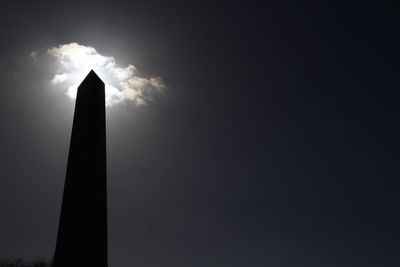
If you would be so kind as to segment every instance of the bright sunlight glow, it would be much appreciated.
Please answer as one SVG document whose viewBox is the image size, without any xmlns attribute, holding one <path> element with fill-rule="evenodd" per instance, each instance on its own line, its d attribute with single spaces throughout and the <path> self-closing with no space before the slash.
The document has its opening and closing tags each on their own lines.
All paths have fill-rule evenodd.
<svg viewBox="0 0 400 267">
<path fill-rule="evenodd" d="M 153 77 L 147 78 L 138 76 L 136 67 L 130 64 L 125 67 L 120 67 L 116 62 L 114 57 L 104 56 L 98 53 L 94 47 L 86 46 L 73 42 L 48 49 L 48 54 L 56 59 L 57 67 L 56 72 L 51 81 L 51 85 L 64 87 L 68 96 L 72 98 L 76 98 L 77 88 L 89 72 L 93 69 L 105 83 L 106 97 L 106 105 L 109 106 L 126 101 L 131 101 L 139 105 L 146 104 L 153 99 L 154 95 L 159 92 L 165 87 L 160 77 Z"/>
</svg>

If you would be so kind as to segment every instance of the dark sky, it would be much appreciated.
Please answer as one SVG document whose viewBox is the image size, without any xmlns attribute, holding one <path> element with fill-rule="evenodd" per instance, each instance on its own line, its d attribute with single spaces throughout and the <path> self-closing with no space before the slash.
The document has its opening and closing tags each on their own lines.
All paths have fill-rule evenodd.
<svg viewBox="0 0 400 267">
<path fill-rule="evenodd" d="M 54 1 L 3 1 L 0 13 L 0 149 L 0 257 L 16 256 L 31 259 L 51 256 L 54 251 L 69 145 L 74 103 L 61 92 L 49 87 L 48 82 L 52 77 L 50 64 L 33 65 L 29 55 L 32 50 L 41 53 L 56 45 L 74 42 L 95 47 L 102 54 L 114 56 L 121 64 L 133 63 L 145 75 L 162 77 L 168 88 L 149 105 L 139 107 L 131 103 L 114 106 L 107 110 L 109 241 L 109 267 L 149 266 L 328 266 L 400 266 L 400 257 L 399 126 L 399 4 L 338 1 L 330 4 L 317 1 L 202 1 L 181 3 L 166 1 L 117 1 Z"/>
</svg>

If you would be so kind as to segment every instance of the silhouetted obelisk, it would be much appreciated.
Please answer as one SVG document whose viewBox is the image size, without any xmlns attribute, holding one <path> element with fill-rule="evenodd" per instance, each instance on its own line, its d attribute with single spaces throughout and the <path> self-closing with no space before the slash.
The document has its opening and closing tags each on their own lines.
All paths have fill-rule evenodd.
<svg viewBox="0 0 400 267">
<path fill-rule="evenodd" d="M 107 267 L 107 206 L 106 173 L 106 138 L 105 115 L 105 85 L 92 69 L 78 88 L 68 161 L 57 240 L 53 267 Z"/>
</svg>

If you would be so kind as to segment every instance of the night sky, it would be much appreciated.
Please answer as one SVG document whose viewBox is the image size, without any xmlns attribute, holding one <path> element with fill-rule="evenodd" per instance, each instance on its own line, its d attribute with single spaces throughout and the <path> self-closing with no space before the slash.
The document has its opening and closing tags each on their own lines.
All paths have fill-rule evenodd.
<svg viewBox="0 0 400 267">
<path fill-rule="evenodd" d="M 0 14 L 0 257 L 49 258 L 54 253 L 75 103 L 61 91 L 50 86 L 54 65 L 46 55 L 47 48 L 73 42 L 97 48 L 98 53 L 113 56 L 121 65 L 134 64 L 144 77 L 162 77 L 166 87 L 146 105 L 124 102 L 107 108 L 109 267 L 150 266 L 252 266 L 256 267 L 335 266 L 400 266 L 400 233 L 399 104 L 399 4 L 339 1 L 328 4 L 317 1 L 199 1 L 195 2 L 147 1 L 52 1 L 7 1 L 2 3 Z M 37 60 L 30 57 L 32 50 L 42 56 Z"/>
</svg>

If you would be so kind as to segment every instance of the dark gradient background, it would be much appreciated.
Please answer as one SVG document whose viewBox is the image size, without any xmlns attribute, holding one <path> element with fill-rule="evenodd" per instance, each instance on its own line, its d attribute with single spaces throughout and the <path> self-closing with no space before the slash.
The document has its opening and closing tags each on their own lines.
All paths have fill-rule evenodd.
<svg viewBox="0 0 400 267">
<path fill-rule="evenodd" d="M 400 266 L 399 122 L 399 4 L 340 1 L 328 4 L 317 1 L 199 1 L 195 2 L 145 1 L 92 1 L 3 1 L 0 13 L 0 149 L 0 257 L 19 256 L 31 259 L 43 256 L 50 257 L 54 251 L 72 123 L 74 103 L 61 92 L 49 86 L 53 65 L 43 59 L 36 63 L 29 56 L 31 50 L 43 55 L 49 47 L 74 41 L 95 47 L 102 55 L 114 56 L 121 65 L 134 64 L 143 75 L 161 76 L 169 87 L 149 105 L 140 108 L 130 103 L 107 108 L 109 244 L 109 267 L 148 266 L 328 266 Z"/>
</svg>

